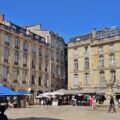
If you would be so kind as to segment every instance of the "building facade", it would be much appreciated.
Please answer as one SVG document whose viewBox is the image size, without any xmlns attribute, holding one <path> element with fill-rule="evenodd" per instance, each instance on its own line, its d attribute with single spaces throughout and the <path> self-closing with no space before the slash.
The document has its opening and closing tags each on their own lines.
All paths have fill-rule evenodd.
<svg viewBox="0 0 120 120">
<path fill-rule="evenodd" d="M 120 84 L 120 29 L 115 27 L 111 28 L 105 28 L 99 31 L 96 31 L 96 29 L 93 29 L 89 34 L 73 37 L 68 44 L 68 89 L 75 89 L 88 90 L 90 90 L 85 92 L 88 93 L 93 90 L 95 91 L 93 92 L 102 92 L 100 91 L 106 89 L 107 85 L 110 80 L 112 80 L 114 84 L 114 88 L 116 93 L 119 92 Z"/>
<path fill-rule="evenodd" d="M 4 15 L 0 13 L 0 84 L 6 85 L 7 86 L 15 90 L 22 91 L 20 90 L 25 91 L 32 90 L 32 92 L 38 93 L 42 91 L 44 92 L 47 91 L 51 91 L 51 89 L 55 90 L 63 87 L 64 85 L 64 47 L 63 45 L 61 49 L 59 44 L 60 44 L 64 43 L 63 39 L 58 36 L 53 33 L 49 33 L 49 37 L 53 37 L 54 35 L 55 40 L 55 44 L 50 44 L 50 42 L 46 42 L 47 38 L 43 37 L 35 32 L 26 28 L 16 25 L 11 22 L 8 22 L 4 20 Z M 56 39 L 61 39 L 57 42 L 56 44 Z M 58 42 L 61 40 L 62 39 L 62 42 Z"/>
<path fill-rule="evenodd" d="M 26 27 L 27 30 L 31 30 L 33 32 L 45 38 L 46 38 L 46 43 L 50 44 L 50 51 L 51 49 L 50 54 L 51 52 L 50 61 L 50 67 L 51 79 L 50 77 L 51 85 L 51 91 L 57 90 L 61 88 L 63 88 L 67 86 L 66 84 L 67 79 L 66 75 L 67 77 L 66 70 L 66 66 L 65 62 L 66 63 L 65 59 L 66 55 L 65 51 L 66 49 L 65 43 L 63 38 L 56 33 L 51 31 L 45 30 L 44 31 L 41 27 L 41 25 L 37 24 L 39 25 L 27 26 Z"/>
</svg>

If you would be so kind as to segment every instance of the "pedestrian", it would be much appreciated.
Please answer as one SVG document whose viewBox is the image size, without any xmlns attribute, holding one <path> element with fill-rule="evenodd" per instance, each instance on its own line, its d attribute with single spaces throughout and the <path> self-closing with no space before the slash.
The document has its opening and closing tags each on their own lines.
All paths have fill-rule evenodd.
<svg viewBox="0 0 120 120">
<path fill-rule="evenodd" d="M 92 108 L 95 109 L 96 107 L 96 100 L 94 96 L 93 97 L 92 104 Z"/>
<path fill-rule="evenodd" d="M 2 105 L 1 107 L 0 105 L 0 113 L 1 111 L 0 116 L 0 120 L 8 120 L 7 116 L 4 114 L 5 110 L 6 110 L 6 106 Z"/>
<path fill-rule="evenodd" d="M 92 106 L 93 100 L 93 99 L 90 95 L 89 105 Z"/>
<path fill-rule="evenodd" d="M 108 111 L 109 112 L 111 112 L 111 110 L 114 110 L 112 111 L 116 113 L 115 105 L 113 96 L 111 96 L 110 101 L 110 105 Z"/>
</svg>

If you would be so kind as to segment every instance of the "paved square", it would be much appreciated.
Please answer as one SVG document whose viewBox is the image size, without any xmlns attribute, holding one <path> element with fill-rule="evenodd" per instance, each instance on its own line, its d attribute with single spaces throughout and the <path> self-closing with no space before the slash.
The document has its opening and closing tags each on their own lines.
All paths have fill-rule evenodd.
<svg viewBox="0 0 120 120">
<path fill-rule="evenodd" d="M 107 113 L 107 109 L 99 109 L 93 110 L 89 107 L 79 106 L 34 106 L 30 108 L 28 108 L 8 109 L 5 114 L 7 115 L 10 120 L 120 120 L 120 110 L 118 111 L 117 109 L 117 113 Z"/>
</svg>

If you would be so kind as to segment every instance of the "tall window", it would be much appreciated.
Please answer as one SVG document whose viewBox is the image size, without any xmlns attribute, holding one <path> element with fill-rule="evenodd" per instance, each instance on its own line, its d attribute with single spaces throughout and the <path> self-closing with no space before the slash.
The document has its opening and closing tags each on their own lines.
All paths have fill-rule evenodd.
<svg viewBox="0 0 120 120">
<path fill-rule="evenodd" d="M 48 52 L 46 48 L 44 52 L 46 58 L 47 56 L 48 58 Z"/>
<path fill-rule="evenodd" d="M 84 80 L 85 78 L 84 84 L 86 85 L 90 85 L 90 78 L 89 73 L 85 73 L 85 77 Z"/>
<path fill-rule="evenodd" d="M 42 56 L 42 48 L 39 48 L 39 56 Z"/>
<path fill-rule="evenodd" d="M 8 48 L 4 48 L 4 62 L 8 62 L 9 56 L 9 49 Z"/>
<path fill-rule="evenodd" d="M 35 76 L 33 75 L 32 74 L 31 83 L 32 84 L 34 85 L 35 83 Z"/>
<path fill-rule="evenodd" d="M 87 45 L 85 48 L 84 46 L 84 55 L 88 55 L 89 54 L 89 50 Z"/>
<path fill-rule="evenodd" d="M 99 46 L 99 54 L 103 54 L 103 46 L 101 46 L 103 45 Z"/>
<path fill-rule="evenodd" d="M 23 44 L 23 50 L 26 51 L 28 50 L 28 43 L 25 41 Z"/>
<path fill-rule="evenodd" d="M 74 61 L 74 70 L 77 71 L 78 69 L 78 60 L 76 58 Z"/>
<path fill-rule="evenodd" d="M 47 73 L 44 77 L 44 85 L 47 86 L 48 86 L 48 77 Z"/>
<path fill-rule="evenodd" d="M 36 60 L 34 59 L 32 59 L 32 68 L 35 69 L 36 64 Z"/>
<path fill-rule="evenodd" d="M 113 82 L 116 82 L 116 75 L 115 71 L 111 71 L 111 78 Z"/>
<path fill-rule="evenodd" d="M 78 51 L 76 47 L 74 50 L 74 58 L 78 57 Z"/>
<path fill-rule="evenodd" d="M 9 45 L 10 41 L 10 36 L 7 34 L 5 34 L 4 37 L 4 43 L 5 45 Z"/>
<path fill-rule="evenodd" d="M 112 52 L 113 52 L 114 48 L 114 44 L 112 42 L 109 46 L 109 51 Z"/>
<path fill-rule="evenodd" d="M 89 68 L 89 58 L 85 58 L 85 70 L 88 70 Z"/>
<path fill-rule="evenodd" d="M 51 57 L 53 61 L 54 59 L 54 51 L 51 51 Z"/>
<path fill-rule="evenodd" d="M 18 72 L 18 68 L 14 68 L 13 71 L 14 82 L 18 82 L 18 77 L 19 73 Z"/>
<path fill-rule="evenodd" d="M 32 45 L 32 54 L 35 55 L 36 55 L 36 50 L 37 50 L 35 45 Z"/>
<path fill-rule="evenodd" d="M 18 65 L 19 59 L 19 52 L 17 51 L 15 51 L 14 62 L 17 66 Z"/>
<path fill-rule="evenodd" d="M 100 72 L 100 82 L 103 83 L 105 82 L 105 76 L 104 72 Z"/>
<path fill-rule="evenodd" d="M 8 73 L 8 67 L 7 66 L 3 66 L 3 80 L 6 81 L 7 81 Z"/>
<path fill-rule="evenodd" d="M 38 79 L 38 85 L 41 86 L 41 76 L 39 76 Z"/>
<path fill-rule="evenodd" d="M 43 69 L 42 68 L 42 61 L 40 59 L 39 64 L 39 70 Z"/>
<path fill-rule="evenodd" d="M 48 66 L 48 62 L 46 60 L 45 65 L 45 71 L 47 71 Z"/>
<path fill-rule="evenodd" d="M 15 48 L 17 48 L 18 50 L 20 43 L 20 42 L 18 38 L 15 40 Z"/>
<path fill-rule="evenodd" d="M 26 67 L 27 65 L 27 54 L 24 53 L 23 56 L 23 66 Z"/>
<path fill-rule="evenodd" d="M 74 74 L 73 85 L 74 86 L 79 86 L 78 74 Z"/>
<path fill-rule="evenodd" d="M 27 70 L 23 70 L 22 79 L 22 83 L 26 83 Z"/>
<path fill-rule="evenodd" d="M 111 54 L 113 55 L 110 55 L 110 67 L 114 67 L 115 65 L 115 55 Z"/>
<path fill-rule="evenodd" d="M 104 56 L 100 56 L 99 59 L 99 67 L 102 68 L 104 67 Z"/>
</svg>

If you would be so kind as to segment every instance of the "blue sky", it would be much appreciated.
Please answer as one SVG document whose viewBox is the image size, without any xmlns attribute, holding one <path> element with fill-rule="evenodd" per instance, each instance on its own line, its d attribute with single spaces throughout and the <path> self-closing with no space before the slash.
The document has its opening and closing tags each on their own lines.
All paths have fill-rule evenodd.
<svg viewBox="0 0 120 120">
<path fill-rule="evenodd" d="M 78 35 L 85 34 L 89 32 L 94 28 L 100 29 L 104 27 L 107 27 L 116 26 L 120 27 L 120 0 L 0 0 L 0 12 L 4 13 L 5 15 L 6 20 L 9 20 L 21 26 L 28 25 L 38 24 L 38 23 L 42 24 L 42 28 L 54 31 L 63 36 L 66 42 L 72 37 L 76 35 Z"/>
</svg>

